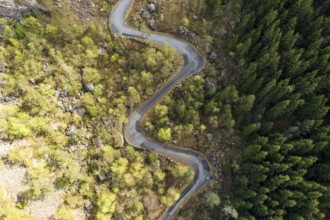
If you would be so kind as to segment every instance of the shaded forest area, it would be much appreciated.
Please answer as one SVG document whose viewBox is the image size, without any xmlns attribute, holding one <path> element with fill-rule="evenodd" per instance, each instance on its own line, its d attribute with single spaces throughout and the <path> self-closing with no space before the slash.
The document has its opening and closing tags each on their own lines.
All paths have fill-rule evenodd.
<svg viewBox="0 0 330 220">
<path fill-rule="evenodd" d="M 236 87 L 241 94 L 255 96 L 253 108 L 241 118 L 237 126 L 244 138 L 243 159 L 238 171 L 235 186 L 236 205 L 242 217 L 249 219 L 271 218 L 276 219 L 329 219 L 330 198 L 329 177 L 330 145 L 329 106 L 330 70 L 329 59 L 330 55 L 329 22 L 327 15 L 329 11 L 325 9 L 326 1 L 319 5 L 316 1 L 300 1 L 244 2 L 242 8 L 243 15 L 237 28 L 235 36 L 230 40 L 227 50 L 241 70 L 246 69 L 235 75 L 237 80 Z"/>
<path fill-rule="evenodd" d="M 211 60 L 201 77 L 195 76 L 185 82 L 163 101 L 151 114 L 151 121 L 145 124 L 145 130 L 164 141 L 188 142 L 196 148 L 205 152 L 211 157 L 210 151 L 222 151 L 210 144 L 202 147 L 200 143 L 192 144 L 190 140 L 204 136 L 209 133 L 220 140 L 231 143 L 232 147 L 238 155 L 227 168 L 232 172 L 233 187 L 230 192 L 218 190 L 222 203 L 230 204 L 238 211 L 239 219 L 329 219 L 330 197 L 330 116 L 329 112 L 330 88 L 329 60 L 330 56 L 330 37 L 329 1 L 298 0 L 300 1 L 222 1 L 194 1 L 192 12 L 203 17 L 206 24 L 205 28 L 209 37 L 211 47 L 221 48 L 225 53 L 224 59 Z M 214 25 L 226 15 L 228 7 L 235 8 L 236 19 L 232 18 L 233 30 L 223 35 L 217 31 L 223 27 Z M 233 217 L 218 206 L 203 205 L 207 210 L 203 218 L 215 219 Z M 182 216 L 193 216 L 191 209 Z M 217 79 L 215 86 L 208 81 L 213 78 Z M 206 28 L 213 26 L 214 32 Z M 219 65 L 225 66 L 226 72 Z"/>
</svg>

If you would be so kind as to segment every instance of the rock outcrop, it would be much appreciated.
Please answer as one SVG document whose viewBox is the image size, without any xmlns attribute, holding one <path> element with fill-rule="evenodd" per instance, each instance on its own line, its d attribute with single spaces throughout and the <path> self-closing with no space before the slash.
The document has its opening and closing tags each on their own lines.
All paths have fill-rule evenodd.
<svg viewBox="0 0 330 220">
<path fill-rule="evenodd" d="M 20 0 L 18 4 L 16 0 L 0 0 L 0 18 L 5 18 L 3 17 L 16 19 L 23 15 L 23 14 L 35 9 L 38 10 L 43 11 L 41 12 L 47 13 L 47 10 L 46 10 L 40 6 L 36 0 Z"/>
</svg>

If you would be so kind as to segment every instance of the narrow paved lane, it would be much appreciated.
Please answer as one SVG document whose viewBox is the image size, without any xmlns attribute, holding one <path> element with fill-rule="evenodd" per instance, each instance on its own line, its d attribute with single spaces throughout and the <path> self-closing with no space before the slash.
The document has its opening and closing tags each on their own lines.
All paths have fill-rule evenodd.
<svg viewBox="0 0 330 220">
<path fill-rule="evenodd" d="M 175 48 L 177 52 L 183 56 L 185 61 L 183 68 L 173 77 L 159 90 L 148 100 L 130 115 L 124 132 L 126 141 L 135 147 L 157 152 L 173 159 L 183 162 L 192 166 L 195 171 L 194 182 L 185 189 L 181 194 L 180 198 L 168 209 L 163 218 L 165 220 L 169 219 L 192 194 L 206 184 L 211 178 L 210 166 L 209 165 L 202 154 L 188 149 L 182 149 L 164 145 L 148 139 L 140 132 L 140 121 L 143 115 L 157 102 L 163 97 L 178 83 L 187 76 L 200 71 L 204 68 L 205 63 L 202 57 L 194 47 L 189 43 L 171 36 L 152 33 L 147 36 L 144 34 L 126 25 L 126 14 L 129 10 L 133 0 L 121 0 L 110 14 L 109 19 L 110 30 L 115 34 L 129 37 L 140 38 L 155 42 L 160 45 L 162 45 L 166 42 L 170 45 Z"/>
</svg>

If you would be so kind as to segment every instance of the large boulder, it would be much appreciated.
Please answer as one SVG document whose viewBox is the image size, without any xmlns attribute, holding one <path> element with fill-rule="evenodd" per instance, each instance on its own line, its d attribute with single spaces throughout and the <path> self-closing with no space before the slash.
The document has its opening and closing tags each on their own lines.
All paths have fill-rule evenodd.
<svg viewBox="0 0 330 220">
<path fill-rule="evenodd" d="M 147 9 L 150 13 L 151 11 L 151 13 L 156 11 L 156 7 L 155 4 L 151 3 L 153 4 L 149 4 L 147 7 Z"/>
<path fill-rule="evenodd" d="M 45 13 L 47 13 L 47 10 L 46 10 L 40 6 L 36 0 L 24 0 L 18 1 L 21 3 L 17 3 L 16 0 L 0 0 L 0 18 L 5 18 L 3 17 L 16 19 L 23 15 L 23 14 L 32 10 L 35 9 L 39 10 Z"/>
</svg>

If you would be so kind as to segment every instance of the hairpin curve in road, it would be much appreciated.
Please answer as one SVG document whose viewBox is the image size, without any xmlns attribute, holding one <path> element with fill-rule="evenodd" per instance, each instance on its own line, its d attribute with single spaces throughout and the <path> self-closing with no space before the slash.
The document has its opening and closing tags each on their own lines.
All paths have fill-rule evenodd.
<svg viewBox="0 0 330 220">
<path fill-rule="evenodd" d="M 183 40 L 170 35 L 153 32 L 147 35 L 142 33 L 139 31 L 128 26 L 125 21 L 132 4 L 134 0 L 120 0 L 109 15 L 109 27 L 113 34 L 122 35 L 127 37 L 144 39 L 163 46 L 165 42 L 176 49 L 177 53 L 181 54 L 184 58 L 184 64 L 182 69 L 174 76 L 160 89 L 150 98 L 133 112 L 129 115 L 128 122 L 125 127 L 124 134 L 126 141 L 131 145 L 135 147 L 156 152 L 173 159 L 183 162 L 192 166 L 195 172 L 193 183 L 188 186 L 181 194 L 179 198 L 172 206 L 168 208 L 163 217 L 164 220 L 169 220 L 186 200 L 195 192 L 202 187 L 212 179 L 211 169 L 209 164 L 202 154 L 193 150 L 164 145 L 155 141 L 146 138 L 141 132 L 140 125 L 140 121 L 144 114 L 169 92 L 174 86 L 188 76 L 201 71 L 205 65 L 205 61 L 196 48 L 189 43 Z"/>
</svg>

